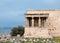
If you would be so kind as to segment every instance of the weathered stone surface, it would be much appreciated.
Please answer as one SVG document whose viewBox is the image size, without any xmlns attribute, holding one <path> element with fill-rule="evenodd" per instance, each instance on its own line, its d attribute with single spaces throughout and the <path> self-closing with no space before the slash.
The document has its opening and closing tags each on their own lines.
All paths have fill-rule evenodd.
<svg viewBox="0 0 60 43">
<path fill-rule="evenodd" d="M 35 37 L 36 38 L 37 37 L 42 38 L 40 37 L 47 38 L 54 36 L 56 37 L 59 36 L 60 38 L 60 10 L 28 10 L 26 14 L 28 14 L 26 16 L 27 18 L 29 14 L 30 16 L 28 17 L 32 17 L 31 15 L 34 14 L 38 15 L 37 16 L 38 17 L 42 17 L 37 14 L 39 14 L 44 13 L 42 14 L 47 14 L 48 12 L 49 15 L 47 21 L 47 25 L 48 23 L 47 27 L 42 29 L 41 27 L 25 27 L 25 32 L 24 36 L 27 37 Z M 34 17 L 36 16 L 33 16 L 33 18 Z"/>
</svg>

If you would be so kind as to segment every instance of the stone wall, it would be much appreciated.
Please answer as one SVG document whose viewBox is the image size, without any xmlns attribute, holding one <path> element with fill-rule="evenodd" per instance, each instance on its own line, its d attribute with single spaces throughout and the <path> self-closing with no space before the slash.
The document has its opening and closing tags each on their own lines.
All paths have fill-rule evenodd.
<svg viewBox="0 0 60 43">
<path fill-rule="evenodd" d="M 50 13 L 49 11 L 49 16 L 48 21 L 49 27 L 47 27 L 51 29 L 51 34 L 54 36 L 60 36 L 60 11 L 51 11 Z"/>
</svg>

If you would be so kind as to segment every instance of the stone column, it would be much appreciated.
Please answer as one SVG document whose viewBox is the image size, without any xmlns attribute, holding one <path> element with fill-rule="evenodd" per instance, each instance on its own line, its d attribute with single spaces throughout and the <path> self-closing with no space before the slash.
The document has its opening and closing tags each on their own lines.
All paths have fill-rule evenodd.
<svg viewBox="0 0 60 43">
<path fill-rule="evenodd" d="M 34 27 L 34 18 L 32 16 L 32 27 Z"/>
<path fill-rule="evenodd" d="M 47 17 L 44 21 L 44 27 L 46 28 L 48 25 L 48 21 Z"/>
<path fill-rule="evenodd" d="M 47 17 L 45 23 L 46 21 L 45 25 L 47 26 L 44 27 L 48 27 L 48 19 Z"/>
<path fill-rule="evenodd" d="M 25 18 L 26 20 L 25 19 L 26 24 L 26 27 L 29 27 L 29 22 L 27 17 Z"/>
<path fill-rule="evenodd" d="M 39 16 L 39 24 L 38 22 L 40 28 L 41 23 L 40 25 L 41 20 Z"/>
</svg>

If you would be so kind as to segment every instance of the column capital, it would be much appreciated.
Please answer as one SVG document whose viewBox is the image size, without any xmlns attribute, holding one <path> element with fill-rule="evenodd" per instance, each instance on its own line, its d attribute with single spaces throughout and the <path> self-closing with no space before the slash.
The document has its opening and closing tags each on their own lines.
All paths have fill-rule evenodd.
<svg viewBox="0 0 60 43">
<path fill-rule="evenodd" d="M 34 17 L 31 18 L 34 19 Z"/>
</svg>

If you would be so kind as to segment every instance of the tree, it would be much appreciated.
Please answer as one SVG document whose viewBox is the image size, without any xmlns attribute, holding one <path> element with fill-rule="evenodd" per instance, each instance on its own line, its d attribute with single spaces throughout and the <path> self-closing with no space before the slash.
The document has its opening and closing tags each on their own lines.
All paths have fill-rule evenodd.
<svg viewBox="0 0 60 43">
<path fill-rule="evenodd" d="M 17 34 L 20 34 L 18 35 L 23 36 L 24 32 L 24 27 L 23 26 L 19 26 L 17 27 L 13 27 L 10 34 L 12 35 L 10 36 L 17 36 Z"/>
</svg>

